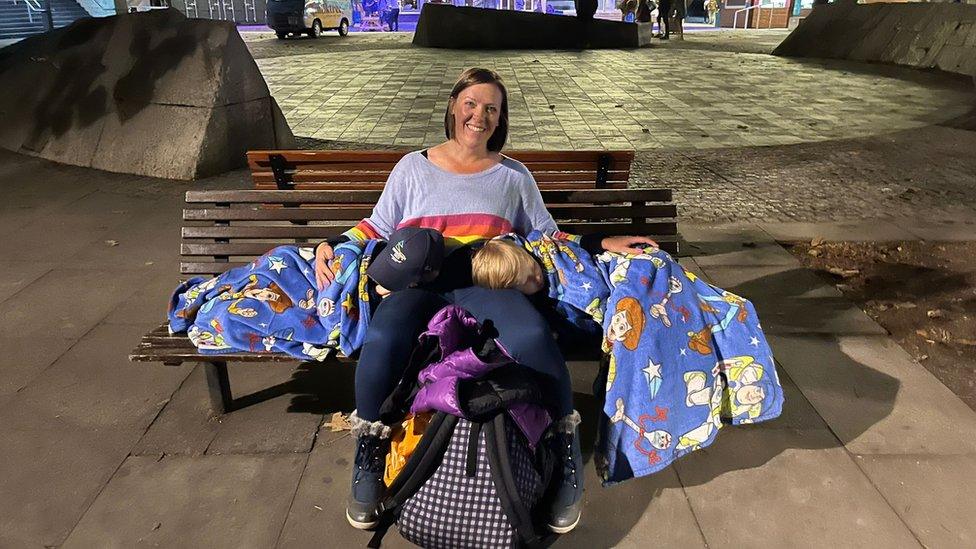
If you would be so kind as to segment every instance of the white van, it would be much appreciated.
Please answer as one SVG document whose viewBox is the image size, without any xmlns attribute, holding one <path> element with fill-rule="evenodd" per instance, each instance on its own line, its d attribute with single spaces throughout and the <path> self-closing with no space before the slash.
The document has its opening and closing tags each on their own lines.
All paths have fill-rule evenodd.
<svg viewBox="0 0 976 549">
<path fill-rule="evenodd" d="M 324 30 L 337 30 L 340 36 L 347 36 L 352 18 L 351 0 L 268 0 L 266 14 L 267 25 L 274 30 L 279 39 L 283 39 L 289 35 L 296 35 L 306 34 L 313 38 L 319 37 Z"/>
</svg>

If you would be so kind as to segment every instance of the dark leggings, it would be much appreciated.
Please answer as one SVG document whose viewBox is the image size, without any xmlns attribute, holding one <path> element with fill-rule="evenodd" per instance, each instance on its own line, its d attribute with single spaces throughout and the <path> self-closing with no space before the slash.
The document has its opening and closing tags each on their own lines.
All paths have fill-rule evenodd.
<svg viewBox="0 0 976 549">
<path fill-rule="evenodd" d="M 669 36 L 670 30 L 670 20 L 673 9 L 671 1 L 663 0 L 658 5 L 658 17 L 657 19 L 659 27 L 659 32 L 664 36 Z"/>
<path fill-rule="evenodd" d="M 368 421 L 378 421 L 381 405 L 399 381 L 418 337 L 434 314 L 446 305 L 453 303 L 467 310 L 481 322 L 490 319 L 499 333 L 498 340 L 517 362 L 536 371 L 545 385 L 541 388 L 555 404 L 557 418 L 573 412 L 571 380 L 563 357 L 544 317 L 521 292 L 514 290 L 492 290 L 473 286 L 441 295 L 423 289 L 411 289 L 395 292 L 381 301 L 372 317 L 356 370 L 355 392 L 358 417 Z"/>
</svg>

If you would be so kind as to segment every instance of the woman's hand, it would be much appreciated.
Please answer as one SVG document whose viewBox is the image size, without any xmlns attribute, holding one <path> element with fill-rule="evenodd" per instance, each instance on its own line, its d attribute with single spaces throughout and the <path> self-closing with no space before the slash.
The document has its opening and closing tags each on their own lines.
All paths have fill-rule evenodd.
<svg viewBox="0 0 976 549">
<path fill-rule="evenodd" d="M 334 258 L 334 253 L 333 249 L 328 242 L 323 242 L 316 247 L 315 254 L 315 263 L 314 261 L 316 281 L 320 291 L 324 289 L 335 279 L 335 274 L 330 267 L 328 262 Z"/>
<path fill-rule="evenodd" d="M 649 238 L 640 236 L 613 236 L 602 239 L 601 244 L 602 248 L 606 251 L 618 253 L 640 254 L 644 253 L 644 248 L 648 247 L 659 248 L 658 244 L 653 240 Z"/>
</svg>

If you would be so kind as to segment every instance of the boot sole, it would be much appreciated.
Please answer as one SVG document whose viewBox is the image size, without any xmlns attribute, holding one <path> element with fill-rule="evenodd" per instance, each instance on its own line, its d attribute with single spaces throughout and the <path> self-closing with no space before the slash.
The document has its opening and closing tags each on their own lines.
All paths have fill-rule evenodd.
<svg viewBox="0 0 976 549">
<path fill-rule="evenodd" d="M 579 523 L 581 518 L 581 513 L 574 522 L 570 525 L 562 527 L 558 527 L 554 525 L 550 524 L 547 525 L 550 530 L 554 533 L 559 534 L 565 534 L 570 532 L 576 528 Z"/>
<path fill-rule="evenodd" d="M 349 514 L 347 509 L 345 513 L 348 523 L 353 527 L 360 530 L 370 530 L 374 528 L 379 524 L 379 520 L 375 520 L 371 522 L 362 522 L 354 520 Z"/>
</svg>

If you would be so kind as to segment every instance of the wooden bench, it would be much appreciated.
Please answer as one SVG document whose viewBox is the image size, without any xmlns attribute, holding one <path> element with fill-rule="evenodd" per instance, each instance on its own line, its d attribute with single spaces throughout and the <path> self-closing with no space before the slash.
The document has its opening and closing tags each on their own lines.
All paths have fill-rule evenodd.
<svg viewBox="0 0 976 549">
<path fill-rule="evenodd" d="M 316 243 L 328 237 L 339 234 L 369 214 L 381 192 L 374 190 L 278 190 L 188 191 L 183 216 L 180 274 L 184 280 L 191 276 L 212 276 L 244 264 L 274 247 L 284 244 Z M 562 229 L 577 234 L 591 233 L 648 235 L 656 239 L 664 250 L 677 253 L 676 207 L 670 190 L 583 189 L 579 190 L 542 190 L 543 199 Z M 229 362 L 299 362 L 285 354 L 264 352 L 238 352 L 215 355 L 201 355 L 184 334 L 170 335 L 165 323 L 144 336 L 140 344 L 130 355 L 130 360 L 160 362 L 169 365 L 178 365 L 184 362 L 199 362 L 204 365 L 213 411 L 218 414 L 235 409 L 227 369 Z M 599 351 L 584 356 L 567 356 L 567 360 L 599 360 Z"/>
<path fill-rule="evenodd" d="M 355 190 L 382 189 L 392 168 L 407 151 L 293 151 L 257 150 L 246 153 L 255 188 L 267 190 L 278 189 L 319 190 L 332 189 Z M 623 189 L 627 188 L 634 151 L 505 151 L 505 155 L 524 163 L 532 173 L 541 189 Z"/>
</svg>

